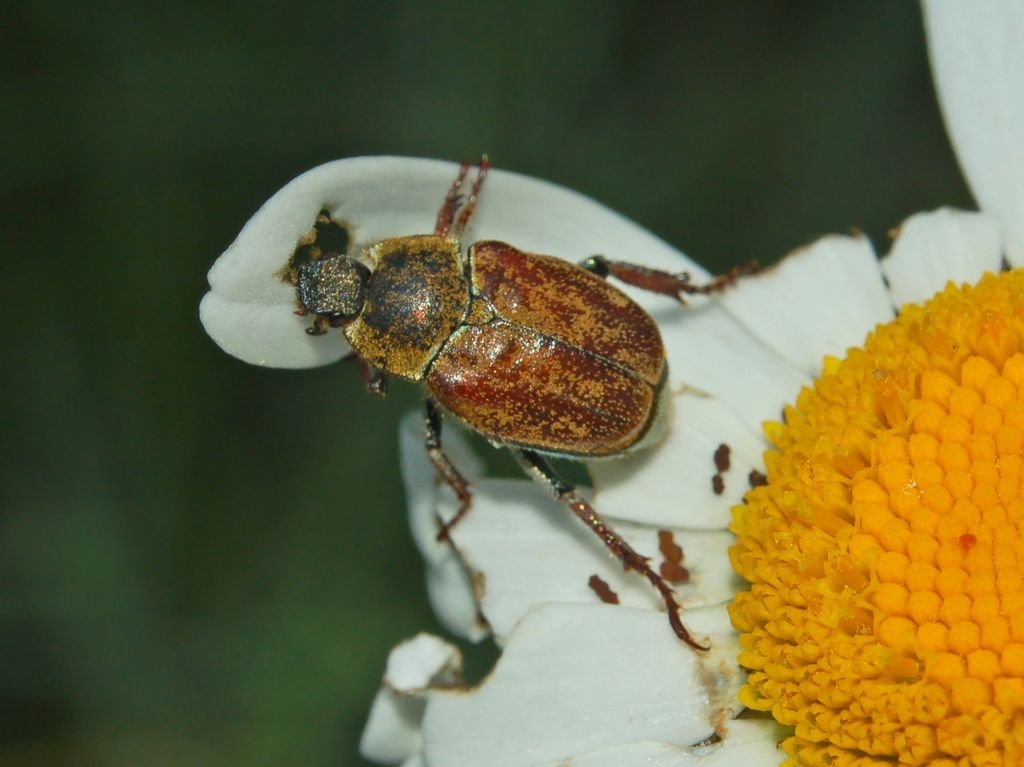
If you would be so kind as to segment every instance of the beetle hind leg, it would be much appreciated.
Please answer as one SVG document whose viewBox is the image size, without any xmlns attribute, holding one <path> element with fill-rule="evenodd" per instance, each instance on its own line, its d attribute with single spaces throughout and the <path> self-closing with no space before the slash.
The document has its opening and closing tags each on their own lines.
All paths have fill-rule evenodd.
<svg viewBox="0 0 1024 767">
<path fill-rule="evenodd" d="M 459 503 L 457 511 L 447 522 L 441 521 L 436 540 L 440 542 L 448 539 L 450 531 L 466 514 L 470 509 L 472 496 L 469 490 L 469 484 L 443 451 L 441 445 L 441 413 L 435 401 L 428 398 L 425 407 L 426 438 L 425 444 L 428 455 L 440 476 L 453 491 Z"/>
<path fill-rule="evenodd" d="M 722 292 L 736 282 L 739 277 L 756 272 L 759 266 L 754 262 L 734 267 L 728 272 L 714 278 L 708 283 L 699 285 L 692 283 L 690 275 L 686 272 L 674 273 L 650 268 L 626 262 L 610 260 L 600 255 L 595 255 L 584 260 L 580 265 L 585 269 L 603 278 L 613 277 L 627 284 L 652 292 L 668 296 L 685 303 L 684 295 L 702 294 L 704 295 Z"/>
<path fill-rule="evenodd" d="M 551 494 L 585 523 L 588 528 L 601 538 L 606 547 L 622 562 L 625 569 L 635 571 L 647 579 L 659 592 L 667 609 L 670 624 L 676 635 L 694 649 L 705 650 L 710 649 L 697 643 L 683 624 L 680 615 L 682 610 L 671 588 L 650 565 L 648 558 L 637 553 L 619 534 L 603 521 L 587 500 L 581 496 L 575 488 L 559 476 L 548 460 L 532 450 L 518 449 L 513 452 L 521 466 L 538 482 L 547 488 Z"/>
</svg>

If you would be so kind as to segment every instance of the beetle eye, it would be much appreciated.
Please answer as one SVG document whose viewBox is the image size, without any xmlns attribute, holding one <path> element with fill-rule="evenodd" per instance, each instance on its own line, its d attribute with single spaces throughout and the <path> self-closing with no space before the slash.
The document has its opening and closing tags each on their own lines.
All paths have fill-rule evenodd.
<svg viewBox="0 0 1024 767">
<path fill-rule="evenodd" d="M 365 287 L 371 271 L 360 262 L 342 255 L 332 253 L 300 266 L 296 288 L 299 302 L 307 312 L 327 317 L 332 326 L 337 327 L 355 318 L 361 312 L 365 296 Z"/>
</svg>

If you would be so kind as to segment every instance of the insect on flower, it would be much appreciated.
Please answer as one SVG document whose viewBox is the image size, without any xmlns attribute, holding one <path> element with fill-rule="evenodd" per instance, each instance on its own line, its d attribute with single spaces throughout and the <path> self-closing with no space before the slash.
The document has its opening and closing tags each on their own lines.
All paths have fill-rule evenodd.
<svg viewBox="0 0 1024 767">
<path fill-rule="evenodd" d="M 475 241 L 464 254 L 460 239 L 473 215 L 490 166 L 486 157 L 480 161 L 468 194 L 463 193 L 471 165 L 464 161 L 440 208 L 433 233 L 387 238 L 368 247 L 358 258 L 330 251 L 299 265 L 295 282 L 300 315 L 314 315 L 306 332 L 316 336 L 340 328 L 363 372 L 369 393 L 384 396 L 389 375 L 424 384 L 426 391 L 426 448 L 432 463 L 459 500 L 457 513 L 441 527 L 436 538 L 443 541 L 471 507 L 470 485 L 441 448 L 442 415 L 450 415 L 497 446 L 508 448 L 522 468 L 587 525 L 625 566 L 645 577 L 661 593 L 673 631 L 693 648 L 702 649 L 683 625 L 673 591 L 647 561 L 613 530 L 582 495 L 556 472 L 549 457 L 583 460 L 618 456 L 653 443 L 662 429 L 668 365 L 661 336 L 653 319 L 637 304 L 606 280 L 610 278 L 684 302 L 684 295 L 720 292 L 749 268 L 739 268 L 704 285 L 691 284 L 688 274 L 675 274 L 592 255 L 578 266 L 551 256 L 527 253 L 500 241 Z"/>
</svg>

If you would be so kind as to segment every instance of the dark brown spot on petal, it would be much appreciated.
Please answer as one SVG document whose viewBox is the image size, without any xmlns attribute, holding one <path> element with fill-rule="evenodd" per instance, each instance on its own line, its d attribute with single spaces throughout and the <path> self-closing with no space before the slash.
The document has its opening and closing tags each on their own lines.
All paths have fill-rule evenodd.
<svg viewBox="0 0 1024 767">
<path fill-rule="evenodd" d="M 723 443 L 719 445 L 714 454 L 714 461 L 716 469 L 719 473 L 723 473 L 730 468 L 730 463 L 731 449 L 727 444 Z"/>
<path fill-rule="evenodd" d="M 725 483 L 722 475 L 716 473 L 712 479 L 712 488 L 715 495 L 722 495 L 725 489 Z"/>
<path fill-rule="evenodd" d="M 619 597 L 604 580 L 595 574 L 590 576 L 588 581 L 588 585 L 601 600 L 603 602 L 607 604 L 619 604 Z"/>
<path fill-rule="evenodd" d="M 684 553 L 681 547 L 675 542 L 673 532 L 661 529 L 658 533 L 659 543 L 659 549 L 665 561 L 659 567 L 660 574 L 666 580 L 672 583 L 687 583 L 690 578 L 690 573 L 682 564 Z"/>
</svg>

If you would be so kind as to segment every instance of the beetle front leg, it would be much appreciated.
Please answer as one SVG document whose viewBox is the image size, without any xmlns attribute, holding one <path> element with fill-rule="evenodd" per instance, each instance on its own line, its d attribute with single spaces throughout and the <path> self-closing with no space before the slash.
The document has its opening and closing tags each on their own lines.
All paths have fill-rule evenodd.
<svg viewBox="0 0 1024 767">
<path fill-rule="evenodd" d="M 461 188 L 469 169 L 470 165 L 468 161 L 463 161 L 460 166 L 460 171 L 449 189 L 438 215 L 435 227 L 435 234 L 442 236 L 447 235 L 455 217 L 457 211 L 462 201 Z"/>
<path fill-rule="evenodd" d="M 490 160 L 485 154 L 477 164 L 477 174 L 469 195 L 454 227 L 454 237 L 461 237 L 474 213 L 483 184 L 490 167 Z"/>
<path fill-rule="evenodd" d="M 342 359 L 347 362 L 358 362 L 360 369 L 360 374 L 366 389 L 367 393 L 375 397 L 383 398 L 387 396 L 389 380 L 386 372 L 370 365 L 355 351 L 351 351 Z"/>
<path fill-rule="evenodd" d="M 330 327 L 327 318 L 320 315 L 314 316 L 313 324 L 305 329 L 306 334 L 315 337 L 325 335 L 328 331 Z M 308 312 L 302 311 L 303 312 L 296 311 L 295 314 L 299 316 L 304 316 Z"/>
<path fill-rule="evenodd" d="M 459 173 L 449 189 L 438 215 L 435 226 L 435 234 L 446 237 L 453 228 L 452 234 L 457 238 L 462 235 L 474 213 L 480 192 L 490 167 L 490 160 L 485 154 L 477 164 L 478 171 L 466 202 L 456 221 L 456 214 L 463 205 L 463 198 L 461 191 L 471 164 L 466 160 L 461 163 Z"/>
<path fill-rule="evenodd" d="M 517 449 L 514 453 L 518 461 L 528 474 L 547 489 L 557 499 L 585 523 L 588 529 L 595 533 L 612 553 L 621 561 L 626 570 L 634 570 L 647 579 L 659 592 L 667 609 L 670 624 L 678 637 L 696 650 L 710 649 L 697 643 L 683 624 L 680 615 L 681 609 L 672 590 L 657 572 L 651 568 L 648 559 L 635 551 L 617 532 L 604 522 L 588 501 L 579 494 L 573 486 L 561 478 L 550 463 L 541 455 L 531 450 Z"/>
<path fill-rule="evenodd" d="M 425 444 L 428 456 L 442 478 L 454 492 L 460 504 L 454 516 L 446 522 L 442 522 L 436 537 L 438 542 L 448 540 L 451 529 L 468 513 L 471 503 L 471 495 L 468 482 L 444 453 L 441 446 L 442 415 L 435 401 L 427 398 L 425 408 L 426 436 Z"/>
<path fill-rule="evenodd" d="M 755 262 L 738 266 L 702 285 L 693 284 L 688 273 L 673 273 L 624 262 L 610 260 L 598 254 L 584 260 L 580 265 L 585 269 L 603 278 L 613 277 L 627 284 L 652 292 L 668 296 L 685 303 L 684 295 L 701 294 L 710 294 L 721 292 L 730 286 L 740 277 L 757 271 L 758 267 Z"/>
<path fill-rule="evenodd" d="M 387 372 L 370 365 L 360 358 L 361 370 L 362 378 L 367 391 L 370 395 L 381 398 L 386 397 L 388 390 L 388 385 L 389 381 Z"/>
</svg>

